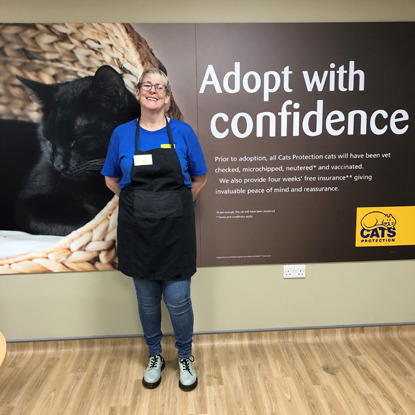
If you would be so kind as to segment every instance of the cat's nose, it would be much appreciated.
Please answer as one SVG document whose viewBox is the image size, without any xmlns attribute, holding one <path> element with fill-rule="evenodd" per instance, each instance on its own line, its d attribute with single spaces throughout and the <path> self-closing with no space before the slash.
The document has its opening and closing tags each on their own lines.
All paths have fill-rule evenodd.
<svg viewBox="0 0 415 415">
<path fill-rule="evenodd" d="M 53 164 L 55 169 L 59 171 L 63 171 L 65 167 L 65 165 L 61 156 L 57 156 L 56 158 L 55 156 L 54 162 Z"/>
<path fill-rule="evenodd" d="M 63 164 L 58 164 L 54 163 L 54 165 L 55 169 L 59 171 L 63 171 L 65 167 Z"/>
</svg>

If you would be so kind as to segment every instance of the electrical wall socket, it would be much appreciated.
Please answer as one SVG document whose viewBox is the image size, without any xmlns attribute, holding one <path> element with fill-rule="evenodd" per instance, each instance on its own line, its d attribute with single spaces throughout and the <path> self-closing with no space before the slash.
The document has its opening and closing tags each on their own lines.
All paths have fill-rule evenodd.
<svg viewBox="0 0 415 415">
<path fill-rule="evenodd" d="M 306 272 L 305 265 L 284 265 L 284 278 L 292 278 L 290 279 L 297 278 L 305 278 L 306 276 Z"/>
</svg>

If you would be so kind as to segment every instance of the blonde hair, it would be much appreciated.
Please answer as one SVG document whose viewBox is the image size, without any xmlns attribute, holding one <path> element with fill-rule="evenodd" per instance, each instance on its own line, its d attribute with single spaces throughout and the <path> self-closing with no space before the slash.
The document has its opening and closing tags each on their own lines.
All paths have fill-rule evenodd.
<svg viewBox="0 0 415 415">
<path fill-rule="evenodd" d="M 166 89 L 166 93 L 170 93 L 170 84 L 167 76 L 164 72 L 157 68 L 149 68 L 142 73 L 136 86 L 137 89 L 140 89 L 142 85 L 145 76 L 152 74 L 156 75 L 163 79 L 165 83 Z"/>
</svg>

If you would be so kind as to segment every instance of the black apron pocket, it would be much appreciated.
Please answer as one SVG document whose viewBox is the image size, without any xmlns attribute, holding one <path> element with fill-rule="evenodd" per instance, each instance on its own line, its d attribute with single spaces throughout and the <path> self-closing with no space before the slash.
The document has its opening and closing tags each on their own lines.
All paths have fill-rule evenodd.
<svg viewBox="0 0 415 415">
<path fill-rule="evenodd" d="M 142 191 L 134 189 L 134 216 L 137 218 L 154 219 L 175 218 L 182 217 L 183 215 L 182 191 L 164 191 L 160 192 Z"/>
</svg>

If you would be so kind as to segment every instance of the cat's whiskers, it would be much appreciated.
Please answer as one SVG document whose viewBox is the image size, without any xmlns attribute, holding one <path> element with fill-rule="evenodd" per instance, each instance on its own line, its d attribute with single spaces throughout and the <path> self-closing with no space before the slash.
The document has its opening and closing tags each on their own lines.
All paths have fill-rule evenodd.
<svg viewBox="0 0 415 415">
<path fill-rule="evenodd" d="M 75 173 L 82 172 L 88 174 L 92 174 L 95 172 L 100 172 L 104 163 L 104 159 L 94 159 L 96 160 L 92 160 L 84 161 L 72 167 L 72 172 Z"/>
</svg>

